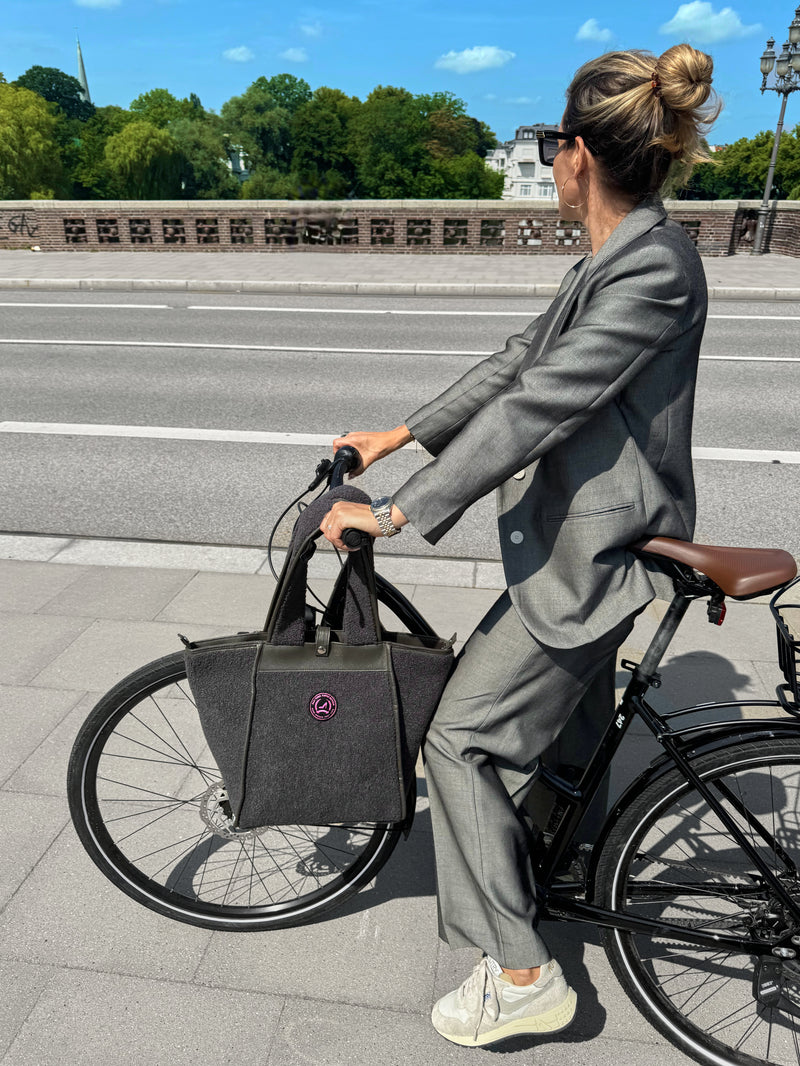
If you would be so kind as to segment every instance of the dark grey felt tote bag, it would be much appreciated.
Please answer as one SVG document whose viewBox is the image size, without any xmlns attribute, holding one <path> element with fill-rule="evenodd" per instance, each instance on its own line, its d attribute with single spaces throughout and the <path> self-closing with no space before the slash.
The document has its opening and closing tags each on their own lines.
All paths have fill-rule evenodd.
<svg viewBox="0 0 800 1066">
<path fill-rule="evenodd" d="M 296 525 L 292 544 L 277 586 L 263 631 L 189 644 L 185 653 L 188 678 L 208 744 L 223 776 L 235 823 L 241 830 L 265 825 L 403 821 L 418 750 L 454 660 L 451 642 L 419 635 L 386 633 L 379 623 L 374 578 L 372 544 L 348 555 L 321 624 L 309 630 L 305 606 L 307 564 L 315 549 L 319 522 L 335 498 L 366 502 L 366 496 L 353 486 L 342 486 L 326 494 L 304 511 Z"/>
</svg>

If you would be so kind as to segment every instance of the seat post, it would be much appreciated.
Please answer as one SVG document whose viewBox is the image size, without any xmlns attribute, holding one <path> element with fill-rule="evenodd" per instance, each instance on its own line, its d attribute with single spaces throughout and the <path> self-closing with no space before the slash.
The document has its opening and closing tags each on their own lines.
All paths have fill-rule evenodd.
<svg viewBox="0 0 800 1066">
<path fill-rule="evenodd" d="M 677 590 L 669 607 L 646 651 L 641 662 L 634 674 L 641 680 L 647 680 L 654 674 L 693 598 Z"/>
</svg>

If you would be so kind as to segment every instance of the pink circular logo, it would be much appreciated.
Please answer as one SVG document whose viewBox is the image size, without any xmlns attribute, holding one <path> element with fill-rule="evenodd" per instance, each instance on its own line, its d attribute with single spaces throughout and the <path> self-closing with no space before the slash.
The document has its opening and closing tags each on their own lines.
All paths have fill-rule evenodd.
<svg viewBox="0 0 800 1066">
<path fill-rule="evenodd" d="M 329 693 L 321 692 L 314 696 L 311 700 L 309 710 L 313 717 L 318 720 L 323 721 L 328 720 L 334 716 L 337 710 L 337 703 L 335 697 Z"/>
</svg>

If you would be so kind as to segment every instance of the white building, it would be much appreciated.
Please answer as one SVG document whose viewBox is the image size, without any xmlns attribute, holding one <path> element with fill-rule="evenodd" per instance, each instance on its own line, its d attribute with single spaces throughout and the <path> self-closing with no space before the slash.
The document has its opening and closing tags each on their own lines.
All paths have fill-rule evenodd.
<svg viewBox="0 0 800 1066">
<path fill-rule="evenodd" d="M 545 128 L 557 128 L 557 123 L 551 125 L 539 124 L 518 127 L 514 140 L 506 142 L 494 150 L 487 153 L 485 162 L 493 170 L 504 173 L 506 179 L 502 199 L 534 199 L 552 201 L 556 200 L 556 191 L 551 168 L 542 166 L 539 160 L 539 151 L 535 130 Z"/>
</svg>

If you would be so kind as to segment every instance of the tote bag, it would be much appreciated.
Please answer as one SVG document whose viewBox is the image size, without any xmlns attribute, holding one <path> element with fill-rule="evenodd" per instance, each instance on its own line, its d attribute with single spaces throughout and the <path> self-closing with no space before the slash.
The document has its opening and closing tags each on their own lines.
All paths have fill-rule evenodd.
<svg viewBox="0 0 800 1066">
<path fill-rule="evenodd" d="M 306 606 L 307 567 L 319 534 L 317 526 L 336 498 L 367 503 L 367 497 L 353 486 L 342 486 L 322 496 L 299 517 L 263 631 L 190 643 L 185 652 L 188 679 L 208 745 L 221 771 L 236 828 L 247 829 L 268 825 L 403 821 L 418 750 L 453 664 L 452 642 L 422 635 L 386 632 L 380 624 L 375 589 L 372 543 L 348 555 L 326 609 L 318 623 Z"/>
</svg>

